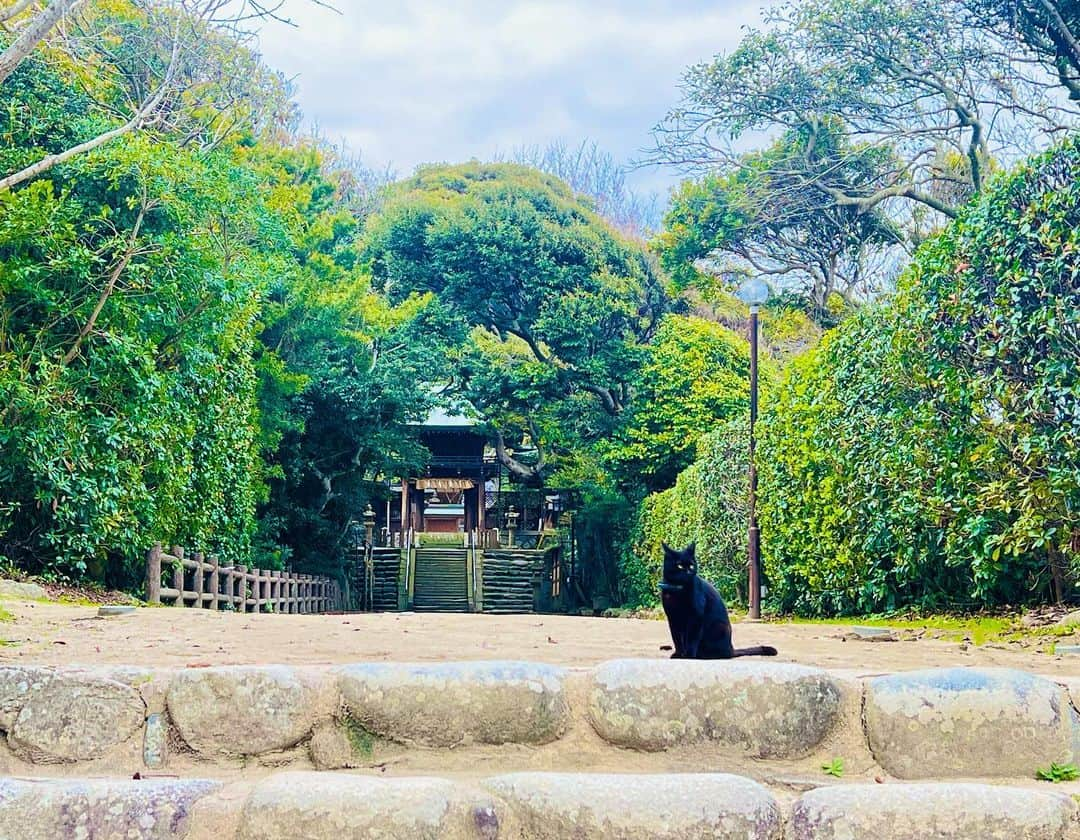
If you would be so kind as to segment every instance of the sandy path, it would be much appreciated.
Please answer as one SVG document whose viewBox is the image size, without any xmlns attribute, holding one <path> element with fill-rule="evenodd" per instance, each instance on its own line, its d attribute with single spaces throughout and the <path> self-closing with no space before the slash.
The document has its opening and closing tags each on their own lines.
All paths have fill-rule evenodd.
<svg viewBox="0 0 1080 840">
<path fill-rule="evenodd" d="M 314 665 L 369 661 L 440 661 L 460 659 L 526 659 L 579 667 L 612 658 L 668 656 L 659 648 L 669 643 L 666 624 L 659 621 L 538 615 L 498 616 L 454 614 L 395 614 L 322 616 L 244 615 L 166 608 L 144 609 L 122 617 L 98 618 L 96 609 L 40 602 L 4 601 L 4 607 L 16 615 L 15 621 L 0 625 L 0 661 L 51 664 L 111 664 L 193 666 L 267 663 Z M 1080 676 L 1080 655 L 1052 656 L 1018 645 L 966 647 L 958 643 L 927 639 L 891 642 L 842 641 L 843 628 L 825 624 L 736 624 L 736 645 L 771 644 L 781 651 L 777 660 L 872 673 L 951 665 L 1013 667 L 1054 676 Z"/>
</svg>

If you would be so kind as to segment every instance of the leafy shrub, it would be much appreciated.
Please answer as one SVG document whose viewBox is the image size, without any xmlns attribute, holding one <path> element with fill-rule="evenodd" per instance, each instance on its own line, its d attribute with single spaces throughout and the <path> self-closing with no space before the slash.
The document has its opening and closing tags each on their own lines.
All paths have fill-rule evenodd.
<svg viewBox="0 0 1080 840">
<path fill-rule="evenodd" d="M 633 606 L 648 606 L 657 603 L 657 589 L 662 567 L 662 541 L 680 547 L 696 540 L 700 574 L 715 584 L 723 596 L 731 603 L 745 602 L 748 455 L 747 418 L 728 420 L 700 440 L 696 461 L 678 476 L 674 487 L 646 497 L 640 506 L 635 527 L 623 556 L 622 565 L 625 602 Z"/>
<path fill-rule="evenodd" d="M 762 528 L 767 571 L 778 606 L 803 612 L 832 613 L 892 609 L 909 603 L 933 607 L 990 605 L 1062 597 L 1080 560 L 1080 221 L 1080 141 L 1074 140 L 1000 180 L 943 233 L 921 249 L 893 300 L 850 319 L 792 367 L 763 417 L 759 459 Z"/>
</svg>

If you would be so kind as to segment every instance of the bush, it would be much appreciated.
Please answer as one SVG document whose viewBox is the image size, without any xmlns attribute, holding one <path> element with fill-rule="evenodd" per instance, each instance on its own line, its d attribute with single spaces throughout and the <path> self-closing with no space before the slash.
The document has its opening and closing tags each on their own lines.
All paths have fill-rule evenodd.
<svg viewBox="0 0 1080 840">
<path fill-rule="evenodd" d="M 674 487 L 646 497 L 639 508 L 635 527 L 622 559 L 624 602 L 633 607 L 650 606 L 658 602 L 657 589 L 662 567 L 662 541 L 678 548 L 696 540 L 701 575 L 713 583 L 729 603 L 744 603 L 746 594 L 748 462 L 748 418 L 729 420 L 700 440 L 696 461 L 678 476 Z"/>
<path fill-rule="evenodd" d="M 846 322 L 792 368 L 763 417 L 759 455 L 762 529 L 767 571 L 778 607 L 812 613 L 871 611 L 905 606 L 980 606 L 1062 598 L 1080 561 L 1080 247 L 1080 141 L 1074 140 L 1002 179 L 939 237 L 925 245 L 900 283 L 896 298 Z"/>
</svg>

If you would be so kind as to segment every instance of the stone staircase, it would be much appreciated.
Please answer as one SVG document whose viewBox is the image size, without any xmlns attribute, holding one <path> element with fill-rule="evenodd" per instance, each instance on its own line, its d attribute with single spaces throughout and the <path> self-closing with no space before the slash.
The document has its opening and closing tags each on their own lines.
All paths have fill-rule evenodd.
<svg viewBox="0 0 1080 840">
<path fill-rule="evenodd" d="M 413 608 L 419 612 L 469 612 L 468 577 L 469 550 L 461 548 L 437 547 L 419 547 L 414 552 L 414 579 Z"/>
<path fill-rule="evenodd" d="M 702 662 L 638 659 L 572 669 L 527 662 L 375 663 L 319 667 L 252 666 L 175 669 L 0 666 L 0 762 L 0 839 L 109 838 L 211 840 L 342 840 L 349 837 L 448 840 L 706 840 L 1078 840 L 1080 781 L 1056 785 L 1034 780 L 1039 768 L 1080 761 L 1080 683 L 1003 669 L 939 669 L 869 677 L 775 662 Z M 843 778 L 831 778 L 821 768 L 843 759 Z"/>
</svg>

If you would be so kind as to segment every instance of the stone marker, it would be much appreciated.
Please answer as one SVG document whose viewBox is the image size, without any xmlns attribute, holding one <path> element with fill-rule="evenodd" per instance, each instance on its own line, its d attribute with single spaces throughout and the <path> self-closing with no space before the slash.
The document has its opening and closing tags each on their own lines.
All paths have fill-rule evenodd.
<svg viewBox="0 0 1080 840">
<path fill-rule="evenodd" d="M 317 692 L 299 677 L 293 669 L 285 666 L 236 666 L 225 668 L 195 669 L 177 672 L 173 677 L 167 692 L 166 701 L 169 715 L 186 743 L 201 754 L 253 755 L 289 748 L 300 742 L 311 730 L 317 714 Z"/>
<path fill-rule="evenodd" d="M 1046 679 L 1009 669 L 962 669 L 958 668 L 907 672 L 871 679 L 866 682 L 864 713 L 868 741 L 876 761 L 892 775 L 905 779 L 953 777 L 1033 777 L 1037 769 L 1051 763 L 1072 761 L 1072 727 L 1075 714 L 1062 687 Z"/>
<path fill-rule="evenodd" d="M 556 740 L 569 724 L 569 708 L 563 687 L 564 669 L 536 663 L 480 661 L 423 665 L 393 664 L 371 664 L 347 666 L 338 670 L 340 690 L 351 717 L 373 735 L 402 743 L 439 747 L 450 747 L 468 743 L 500 744 L 505 743 L 543 744 Z"/>
<path fill-rule="evenodd" d="M 28 694 L 8 734 L 8 743 L 17 753 L 35 763 L 74 762 L 98 758 L 111 748 L 132 738 L 145 722 L 145 705 L 138 691 L 128 685 L 91 673 L 57 671 L 44 685 Z"/>
<path fill-rule="evenodd" d="M 110 617 L 126 615 L 134 613 L 138 609 L 134 606 L 122 605 L 105 605 L 98 608 L 98 616 L 103 617 Z"/>
<path fill-rule="evenodd" d="M 590 678 L 588 715 L 599 736 L 619 746 L 652 751 L 703 741 L 721 743 L 760 758 L 794 758 L 810 754 L 842 721 L 843 691 L 839 681 L 823 670 L 792 664 L 722 661 L 660 660 L 616 660 L 596 666 Z"/>
<path fill-rule="evenodd" d="M 220 787 L 220 783 L 203 780 L 92 780 L 27 781 L 4 778 L 0 780 L 0 837 L 22 840 L 75 840 L 79 838 L 128 838 L 132 840 L 153 840 L 185 837 L 189 831 L 191 808 L 202 797 Z"/>
<path fill-rule="evenodd" d="M 516 773 L 485 780 L 485 786 L 508 804 L 521 828 L 517 835 L 535 840 L 560 840 L 579 837 L 591 840 L 779 840 L 782 835 L 782 816 L 777 802 L 765 788 L 750 779 L 726 774 L 690 774 L 634 775 L 554 773 Z"/>
<path fill-rule="evenodd" d="M 337 773 L 285 773 L 258 783 L 243 805 L 238 840 L 339 840 L 367 837 L 383 840 L 497 840 L 500 823 L 494 800 L 487 793 L 469 790 L 444 779 L 418 777 L 387 779 Z"/>
<path fill-rule="evenodd" d="M 843 785 L 818 789 L 804 794 L 794 806 L 787 834 L 788 840 L 856 840 L 860 838 L 887 838 L 893 840 L 1063 840 L 1076 808 L 1063 794 L 977 784 L 893 784 L 889 785 Z"/>
</svg>

